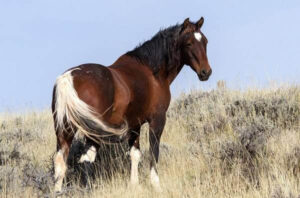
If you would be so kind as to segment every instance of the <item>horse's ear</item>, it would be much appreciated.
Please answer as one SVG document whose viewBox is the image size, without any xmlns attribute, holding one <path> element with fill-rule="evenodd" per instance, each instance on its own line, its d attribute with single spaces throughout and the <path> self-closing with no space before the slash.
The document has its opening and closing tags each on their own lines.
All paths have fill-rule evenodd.
<svg viewBox="0 0 300 198">
<path fill-rule="evenodd" d="M 186 18 L 183 23 L 183 29 L 186 29 L 190 24 L 189 18 Z"/>
<path fill-rule="evenodd" d="M 204 18 L 202 16 L 196 23 L 196 28 L 199 29 L 201 28 L 204 22 Z"/>
</svg>

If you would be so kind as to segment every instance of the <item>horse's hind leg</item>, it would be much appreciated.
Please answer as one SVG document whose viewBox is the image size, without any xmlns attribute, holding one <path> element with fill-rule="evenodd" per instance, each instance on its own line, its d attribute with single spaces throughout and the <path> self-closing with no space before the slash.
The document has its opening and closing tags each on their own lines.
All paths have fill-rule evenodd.
<svg viewBox="0 0 300 198">
<path fill-rule="evenodd" d="M 81 156 L 79 160 L 79 163 L 85 163 L 83 162 L 93 163 L 95 161 L 98 148 L 99 148 L 99 145 L 95 142 L 92 140 L 88 138 L 87 139 L 86 145 L 87 149 Z"/>
<path fill-rule="evenodd" d="M 84 170 L 83 174 L 81 174 L 81 184 L 87 187 L 89 187 L 88 184 L 88 179 L 91 178 L 95 179 L 94 169 L 94 165 L 93 164 L 95 161 L 98 149 L 99 149 L 99 144 L 88 138 L 87 139 L 84 152 L 81 156 L 79 160 L 79 164 L 80 162 L 83 166 L 83 170 Z"/>
<path fill-rule="evenodd" d="M 67 164 L 66 164 L 70 149 L 72 141 L 74 137 L 74 127 L 72 128 L 69 126 L 64 129 L 65 130 L 59 129 L 56 130 L 57 142 L 57 152 L 54 159 L 54 168 L 55 174 L 54 172 L 55 186 L 55 192 L 60 192 L 62 188 L 63 179 L 64 179 L 67 168 Z"/>
</svg>

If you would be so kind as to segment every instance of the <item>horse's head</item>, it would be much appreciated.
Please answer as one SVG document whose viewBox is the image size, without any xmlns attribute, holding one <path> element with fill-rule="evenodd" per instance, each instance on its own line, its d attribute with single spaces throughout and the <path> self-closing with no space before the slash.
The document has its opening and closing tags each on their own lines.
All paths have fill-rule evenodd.
<svg viewBox="0 0 300 198">
<path fill-rule="evenodd" d="M 189 18 L 185 19 L 185 20 L 182 26 L 181 36 L 182 40 L 181 45 L 181 51 L 183 59 L 184 64 L 188 65 L 196 72 L 198 76 L 201 81 L 207 81 L 212 72 L 212 70 L 208 62 L 207 53 L 206 49 L 208 41 L 204 34 L 200 30 L 204 22 L 204 18 L 202 16 L 201 19 L 195 23 L 189 22 Z"/>
</svg>

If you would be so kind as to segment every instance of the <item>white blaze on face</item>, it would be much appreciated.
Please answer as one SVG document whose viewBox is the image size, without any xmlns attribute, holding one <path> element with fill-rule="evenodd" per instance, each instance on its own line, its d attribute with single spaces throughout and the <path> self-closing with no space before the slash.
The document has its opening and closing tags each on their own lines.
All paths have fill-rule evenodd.
<svg viewBox="0 0 300 198">
<path fill-rule="evenodd" d="M 196 39 L 196 40 L 201 41 L 202 37 L 201 33 L 197 32 L 195 32 L 194 35 Z"/>
</svg>

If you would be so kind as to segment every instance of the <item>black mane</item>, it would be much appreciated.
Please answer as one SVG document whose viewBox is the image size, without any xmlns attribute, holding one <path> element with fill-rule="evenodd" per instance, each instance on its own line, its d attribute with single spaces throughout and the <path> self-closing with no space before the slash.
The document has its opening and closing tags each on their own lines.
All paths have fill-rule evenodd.
<svg viewBox="0 0 300 198">
<path fill-rule="evenodd" d="M 167 71 L 174 67 L 178 65 L 180 60 L 179 59 L 180 53 L 177 48 L 177 43 L 180 33 L 182 29 L 182 25 L 176 25 L 163 29 L 162 29 L 149 40 L 139 45 L 133 50 L 125 54 L 135 58 L 144 64 L 148 66 L 152 70 L 154 74 L 158 72 L 163 66 L 167 67 Z"/>
</svg>

